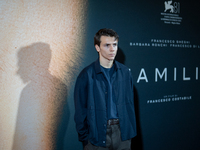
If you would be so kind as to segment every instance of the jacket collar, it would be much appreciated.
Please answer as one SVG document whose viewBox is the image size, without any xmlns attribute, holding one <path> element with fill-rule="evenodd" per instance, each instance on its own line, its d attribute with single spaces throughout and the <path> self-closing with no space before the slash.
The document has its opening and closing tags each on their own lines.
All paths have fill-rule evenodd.
<svg viewBox="0 0 200 150">
<path fill-rule="evenodd" d="M 97 74 L 102 72 L 100 64 L 99 56 L 97 60 L 96 59 L 94 66 L 95 64 L 95 71 Z M 115 66 L 115 70 L 117 70 L 121 68 L 119 64 L 119 62 L 118 62 L 115 60 L 114 59 L 113 65 Z"/>
</svg>

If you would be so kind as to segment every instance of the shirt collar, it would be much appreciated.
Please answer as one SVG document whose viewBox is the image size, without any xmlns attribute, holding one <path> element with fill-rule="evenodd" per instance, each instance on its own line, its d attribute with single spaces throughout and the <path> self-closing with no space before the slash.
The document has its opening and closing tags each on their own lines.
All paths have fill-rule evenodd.
<svg viewBox="0 0 200 150">
<path fill-rule="evenodd" d="M 102 72 L 100 64 L 99 57 L 98 58 L 95 62 L 95 71 L 97 74 Z M 114 65 L 115 69 L 116 70 L 117 70 L 121 68 L 119 65 L 119 62 L 118 62 L 114 60 L 113 66 L 114 64 L 115 66 Z"/>
</svg>

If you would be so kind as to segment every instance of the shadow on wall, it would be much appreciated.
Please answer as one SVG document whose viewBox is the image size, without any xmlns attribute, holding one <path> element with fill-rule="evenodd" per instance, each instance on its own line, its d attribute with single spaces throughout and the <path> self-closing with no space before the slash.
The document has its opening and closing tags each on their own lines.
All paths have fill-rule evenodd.
<svg viewBox="0 0 200 150">
<path fill-rule="evenodd" d="M 118 47 L 117 55 L 116 56 L 115 60 L 116 60 L 121 63 L 124 64 L 125 64 L 125 55 L 120 47 Z"/>
<path fill-rule="evenodd" d="M 136 150 L 143 150 L 143 145 L 141 132 L 140 123 L 139 107 L 139 100 L 137 90 L 134 86 L 134 98 L 135 110 L 136 118 L 137 132 L 137 136 L 132 139 L 131 145 L 131 149 Z M 118 48 L 118 51 L 116 56 L 116 60 L 121 63 L 124 64 L 125 64 L 125 61 L 126 57 L 121 48 Z"/>
<path fill-rule="evenodd" d="M 62 149 L 64 136 L 68 123 L 70 114 L 69 107 L 67 103 L 67 99 L 68 91 L 67 86 L 63 83 L 57 78 L 53 76 L 49 73 L 49 66 L 51 58 L 51 50 L 49 44 L 39 42 L 26 47 L 21 48 L 18 53 L 18 69 L 17 73 L 21 78 L 26 85 L 21 93 L 18 109 L 15 133 L 13 143 L 13 150 L 18 150 L 47 149 L 49 150 Z"/>
</svg>

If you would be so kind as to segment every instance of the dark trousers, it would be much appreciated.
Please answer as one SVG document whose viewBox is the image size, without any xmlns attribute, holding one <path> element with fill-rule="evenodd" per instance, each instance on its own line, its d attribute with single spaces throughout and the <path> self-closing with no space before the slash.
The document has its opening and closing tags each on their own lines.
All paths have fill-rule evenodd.
<svg viewBox="0 0 200 150">
<path fill-rule="evenodd" d="M 94 145 L 90 143 L 90 140 L 88 143 L 85 147 L 84 150 L 131 150 L 131 138 L 130 140 L 122 141 L 121 138 L 121 133 L 120 129 L 119 124 L 115 125 L 107 125 L 106 143 L 106 147 L 99 147 Z"/>
</svg>

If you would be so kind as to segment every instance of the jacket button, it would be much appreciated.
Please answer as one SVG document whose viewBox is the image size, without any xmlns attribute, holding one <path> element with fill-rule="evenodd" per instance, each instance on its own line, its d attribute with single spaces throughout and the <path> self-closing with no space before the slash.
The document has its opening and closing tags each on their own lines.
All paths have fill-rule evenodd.
<svg viewBox="0 0 200 150">
<path fill-rule="evenodd" d="M 105 141 L 102 142 L 105 143 Z"/>
<path fill-rule="evenodd" d="M 107 92 L 104 93 L 107 94 Z"/>
</svg>

